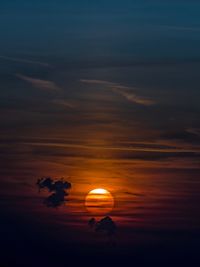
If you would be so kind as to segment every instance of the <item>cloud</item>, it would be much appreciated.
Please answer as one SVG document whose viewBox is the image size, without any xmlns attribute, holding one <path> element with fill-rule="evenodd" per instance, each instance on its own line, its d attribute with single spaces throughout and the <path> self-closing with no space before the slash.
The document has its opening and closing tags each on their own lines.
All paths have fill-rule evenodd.
<svg viewBox="0 0 200 267">
<path fill-rule="evenodd" d="M 43 90 L 54 91 L 60 91 L 61 89 L 53 82 L 48 80 L 44 80 L 30 77 L 24 75 L 18 74 L 15 75 L 22 80 L 23 80 L 31 84 L 33 87 L 38 88 Z"/>
<path fill-rule="evenodd" d="M 135 193 L 126 191 L 125 194 L 130 195 L 137 197 L 145 197 L 145 194 L 139 193 Z"/>
<path fill-rule="evenodd" d="M 71 183 L 67 182 L 68 181 L 63 181 L 63 179 L 60 179 L 55 181 L 50 177 L 46 177 L 48 178 L 42 178 L 38 179 L 37 183 L 36 183 L 39 189 L 48 189 L 49 193 L 50 192 L 52 193 L 45 199 L 44 203 L 49 207 L 57 207 L 65 203 L 66 201 L 65 197 L 69 195 L 68 194 L 67 190 L 71 189 Z"/>
<path fill-rule="evenodd" d="M 96 224 L 96 219 L 95 218 L 91 218 L 88 222 L 88 224 L 90 228 L 94 228 Z"/>
<path fill-rule="evenodd" d="M 195 128 L 188 128 L 190 129 L 185 129 L 183 130 L 170 132 L 162 134 L 161 137 L 165 139 L 176 140 L 184 141 L 190 143 L 200 143 L 200 130 Z"/>
<path fill-rule="evenodd" d="M 112 90 L 116 92 L 117 93 L 118 93 L 124 97 L 129 101 L 134 103 L 147 106 L 154 105 L 155 103 L 156 102 L 151 99 L 146 98 L 139 96 L 138 96 L 135 94 L 131 92 L 130 93 L 130 89 L 120 88 L 116 88 Z"/>
<path fill-rule="evenodd" d="M 50 100 L 50 104 L 52 104 L 56 107 L 66 109 L 66 108 L 70 108 L 71 109 L 76 108 L 76 105 L 73 103 L 67 100 L 62 98 L 62 94 L 63 90 L 56 84 L 52 81 L 35 78 L 19 74 L 16 74 L 16 78 L 17 77 L 26 82 L 30 83 L 33 87 L 50 92 L 56 92 L 56 98 Z"/>
<path fill-rule="evenodd" d="M 108 86 L 115 86 L 113 85 L 118 86 L 118 84 L 106 81 L 99 80 L 81 79 L 80 81 L 84 83 L 93 84 L 100 84 Z"/>
<path fill-rule="evenodd" d="M 65 108 L 72 108 L 72 109 L 76 107 L 77 106 L 72 103 L 66 100 L 60 99 L 56 99 L 52 101 L 52 103 L 58 106 Z"/>
<path fill-rule="evenodd" d="M 115 234 L 116 229 L 116 225 L 112 219 L 111 217 L 107 216 L 105 217 L 98 222 L 96 223 L 95 230 L 97 232 L 104 232 L 109 236 L 111 236 Z"/>
<path fill-rule="evenodd" d="M 112 219 L 111 217 L 107 216 L 105 217 L 99 221 L 95 221 L 97 220 L 95 218 L 91 218 L 88 223 L 89 227 L 95 230 L 95 232 L 99 232 L 106 233 L 106 235 L 111 236 L 115 234 L 116 230 L 116 228 L 117 228 L 115 223 Z"/>
<path fill-rule="evenodd" d="M 10 57 L 4 56 L 0 56 L 0 59 L 3 59 L 4 60 L 16 62 L 28 64 L 39 65 L 45 67 L 52 67 L 47 63 L 46 63 L 38 61 L 34 61 L 25 59 Z"/>
<path fill-rule="evenodd" d="M 141 105 L 148 106 L 156 104 L 156 102 L 150 98 L 148 98 L 141 96 L 137 95 L 134 91 L 135 89 L 131 87 L 124 86 L 117 83 L 108 82 L 108 81 L 95 80 L 81 79 L 80 81 L 84 83 L 91 84 L 96 84 L 105 86 L 114 92 L 120 95 L 130 102 L 132 102 Z"/>
<path fill-rule="evenodd" d="M 200 138 L 200 129 L 194 128 L 189 128 L 188 127 L 187 132 L 193 134 L 198 137 Z"/>
</svg>

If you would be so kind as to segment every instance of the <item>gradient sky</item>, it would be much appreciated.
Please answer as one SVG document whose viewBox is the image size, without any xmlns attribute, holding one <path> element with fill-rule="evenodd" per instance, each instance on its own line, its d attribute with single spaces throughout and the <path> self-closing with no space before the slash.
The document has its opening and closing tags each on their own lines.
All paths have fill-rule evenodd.
<svg viewBox="0 0 200 267">
<path fill-rule="evenodd" d="M 62 232 L 62 236 L 69 236 L 73 242 L 93 242 L 93 238 L 88 236 L 87 221 L 90 216 L 83 205 L 85 197 L 89 190 L 100 187 L 108 189 L 115 197 L 115 207 L 111 215 L 120 227 L 119 236 L 122 243 L 136 242 L 145 242 L 153 237 L 156 241 L 168 232 L 173 236 L 174 231 L 194 232 L 194 237 L 200 226 L 199 206 L 200 198 L 200 104 L 199 77 L 200 59 L 200 2 L 196 0 L 126 1 L 18 1 L 0 1 L 0 123 L 1 127 L 0 140 L 0 181 L 1 207 L 2 213 L 11 218 L 22 216 L 37 224 L 52 225 L 54 233 Z M 39 194 L 35 185 L 36 179 L 45 176 L 64 177 L 72 183 L 68 204 L 58 210 L 47 209 L 42 203 L 43 194 Z M 148 238 L 143 237 L 145 231 L 149 233 Z"/>
</svg>

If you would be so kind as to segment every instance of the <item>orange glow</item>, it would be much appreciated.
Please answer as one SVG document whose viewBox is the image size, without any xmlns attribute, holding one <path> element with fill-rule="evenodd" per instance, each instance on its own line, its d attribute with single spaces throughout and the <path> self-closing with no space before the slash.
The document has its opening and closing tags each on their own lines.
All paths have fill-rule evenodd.
<svg viewBox="0 0 200 267">
<path fill-rule="evenodd" d="M 110 192 L 109 191 L 102 188 L 96 188 L 98 189 L 91 190 L 87 195 L 85 201 L 85 205 L 88 211 L 94 215 L 105 215 L 109 214 L 112 210 L 114 205 L 114 199 Z"/>
</svg>

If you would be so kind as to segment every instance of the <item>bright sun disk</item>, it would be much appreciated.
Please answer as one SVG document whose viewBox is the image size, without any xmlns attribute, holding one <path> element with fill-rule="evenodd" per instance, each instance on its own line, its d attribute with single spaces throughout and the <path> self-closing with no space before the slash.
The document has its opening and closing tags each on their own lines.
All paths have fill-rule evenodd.
<svg viewBox="0 0 200 267">
<path fill-rule="evenodd" d="M 114 204 L 114 199 L 112 195 L 108 190 L 101 188 L 97 188 L 92 190 L 87 194 L 85 201 L 85 205 L 87 209 L 91 214 L 96 215 L 107 215 L 112 211 Z"/>
</svg>

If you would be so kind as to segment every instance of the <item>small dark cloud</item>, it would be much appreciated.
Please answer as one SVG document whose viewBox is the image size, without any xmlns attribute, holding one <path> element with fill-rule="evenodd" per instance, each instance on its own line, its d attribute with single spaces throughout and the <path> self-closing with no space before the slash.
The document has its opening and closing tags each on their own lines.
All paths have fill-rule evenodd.
<svg viewBox="0 0 200 267">
<path fill-rule="evenodd" d="M 107 216 L 105 217 L 99 221 L 95 221 L 97 220 L 95 218 L 91 218 L 88 223 L 89 226 L 97 232 L 105 233 L 107 236 L 111 236 L 115 234 L 117 228 L 115 223 L 112 219 L 111 217 Z"/>
<path fill-rule="evenodd" d="M 97 223 L 95 229 L 96 232 L 104 232 L 108 235 L 110 236 L 114 234 L 115 234 L 116 229 L 116 225 L 112 219 L 111 217 L 107 216 L 105 217 L 98 222 Z"/>
<path fill-rule="evenodd" d="M 93 228 L 96 224 L 96 219 L 95 218 L 91 218 L 88 222 L 88 225 L 91 227 L 89 228 Z"/>
<path fill-rule="evenodd" d="M 125 194 L 126 194 L 138 197 L 144 197 L 145 195 L 146 194 L 139 193 L 129 192 L 125 192 Z"/>
<path fill-rule="evenodd" d="M 68 196 L 68 194 L 67 190 L 71 189 L 71 183 L 68 182 L 63 180 L 64 179 L 59 179 L 54 181 L 51 177 L 46 177 L 48 178 L 42 178 L 38 179 L 37 183 L 36 183 L 40 191 L 42 189 L 46 189 L 51 193 L 44 201 L 45 205 L 46 205 L 49 207 L 57 207 L 61 205 L 66 202 L 66 196 Z"/>
</svg>

